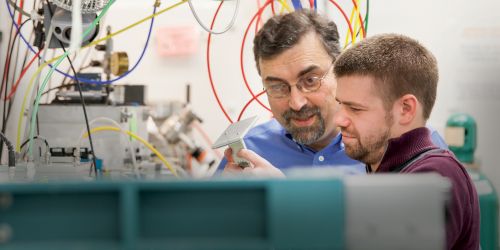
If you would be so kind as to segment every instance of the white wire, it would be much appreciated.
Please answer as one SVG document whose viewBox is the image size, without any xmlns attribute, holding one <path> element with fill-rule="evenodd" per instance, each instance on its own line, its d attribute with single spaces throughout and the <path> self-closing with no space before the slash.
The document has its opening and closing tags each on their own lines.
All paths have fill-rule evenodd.
<svg viewBox="0 0 500 250">
<path fill-rule="evenodd" d="M 136 159 L 135 151 L 131 142 L 128 138 L 129 137 L 125 134 L 124 134 L 127 138 L 129 149 L 131 153 L 133 169 L 134 169 L 134 173 L 137 175 L 139 174 Z M 112 124 L 121 130 L 121 125 L 115 121 L 109 118 L 105 117 L 97 117 L 89 122 L 89 127 L 91 127 L 95 122 L 102 121 L 108 122 Z M 77 155 L 80 151 L 80 148 L 81 142 L 84 136 L 87 132 L 86 128 L 83 128 L 81 134 L 78 139 L 76 147 L 77 152 L 76 150 Z"/>
<path fill-rule="evenodd" d="M 81 0 L 72 0 L 72 24 L 70 41 L 69 50 L 69 54 L 71 54 L 78 51 L 82 43 L 83 37 L 82 39 L 83 28 L 82 19 Z"/>
<path fill-rule="evenodd" d="M 218 34 L 222 34 L 228 31 L 234 24 L 237 14 L 239 6 L 240 0 L 236 0 L 236 4 L 234 13 L 232 18 L 228 26 L 222 31 L 215 31 L 205 26 L 198 16 L 196 12 L 192 3 L 192 0 L 188 0 L 188 3 L 191 10 L 196 20 L 203 29 L 211 34 L 217 35 Z"/>
</svg>

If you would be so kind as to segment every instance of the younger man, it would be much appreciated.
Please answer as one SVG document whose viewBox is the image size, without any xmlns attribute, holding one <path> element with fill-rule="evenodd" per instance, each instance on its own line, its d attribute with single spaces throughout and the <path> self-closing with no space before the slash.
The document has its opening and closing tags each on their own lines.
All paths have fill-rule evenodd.
<svg viewBox="0 0 500 250">
<path fill-rule="evenodd" d="M 479 211 L 478 198 L 474 186 L 465 169 L 450 151 L 437 148 L 431 141 L 430 131 L 424 126 L 430 115 L 435 101 L 438 79 L 437 63 L 433 55 L 415 40 L 401 35 L 387 34 L 372 37 L 364 40 L 342 53 L 335 63 L 334 72 L 337 79 L 336 99 L 340 105 L 335 117 L 335 123 L 340 128 L 346 154 L 350 157 L 366 164 L 367 173 L 384 173 L 388 172 L 413 173 L 435 172 L 449 179 L 452 183 L 451 196 L 446 211 L 446 223 L 447 249 L 479 249 Z"/>
</svg>

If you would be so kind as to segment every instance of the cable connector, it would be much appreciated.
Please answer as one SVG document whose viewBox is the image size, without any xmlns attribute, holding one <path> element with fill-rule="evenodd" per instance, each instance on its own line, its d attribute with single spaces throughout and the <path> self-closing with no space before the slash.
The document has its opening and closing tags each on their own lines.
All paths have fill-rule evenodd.
<svg viewBox="0 0 500 250">
<path fill-rule="evenodd" d="M 102 67 L 102 62 L 96 60 L 92 60 L 91 62 L 90 60 L 89 67 Z"/>
<path fill-rule="evenodd" d="M 34 9 L 32 10 L 30 15 L 32 20 L 38 22 L 43 21 L 44 19 L 43 13 L 43 9 L 37 9 L 39 10 Z"/>
<path fill-rule="evenodd" d="M 40 22 L 38 22 L 34 29 L 35 34 L 35 38 L 33 44 L 35 46 L 41 49 L 44 47 L 45 39 L 45 34 L 43 28 L 43 24 Z"/>
<path fill-rule="evenodd" d="M 0 133 L 0 143 L 4 142 L 7 147 L 8 151 L 8 166 L 11 167 L 15 167 L 15 151 L 13 145 L 3 133 Z"/>
<path fill-rule="evenodd" d="M 154 4 L 154 7 L 158 7 L 156 8 L 160 7 L 161 3 L 161 0 L 156 0 Z"/>
</svg>

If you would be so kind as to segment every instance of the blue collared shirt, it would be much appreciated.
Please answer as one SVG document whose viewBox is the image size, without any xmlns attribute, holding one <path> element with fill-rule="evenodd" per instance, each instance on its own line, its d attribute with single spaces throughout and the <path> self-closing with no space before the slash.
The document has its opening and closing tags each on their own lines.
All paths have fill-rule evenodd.
<svg viewBox="0 0 500 250">
<path fill-rule="evenodd" d="M 365 164 L 350 158 L 345 154 L 344 144 L 342 142 L 340 133 L 336 136 L 328 146 L 319 151 L 314 150 L 305 145 L 295 142 L 292 137 L 274 118 L 269 121 L 259 125 L 251 129 L 244 138 L 245 143 L 247 148 L 255 152 L 276 167 L 280 169 L 284 170 L 294 167 L 305 167 L 309 168 L 316 167 L 329 167 L 340 168 L 344 171 L 352 174 L 361 173 L 365 173 Z M 446 144 L 440 135 L 433 129 L 429 127 L 434 143 L 441 148 L 447 148 Z M 219 170 L 223 169 L 226 163 L 225 157 L 219 165 Z"/>
</svg>

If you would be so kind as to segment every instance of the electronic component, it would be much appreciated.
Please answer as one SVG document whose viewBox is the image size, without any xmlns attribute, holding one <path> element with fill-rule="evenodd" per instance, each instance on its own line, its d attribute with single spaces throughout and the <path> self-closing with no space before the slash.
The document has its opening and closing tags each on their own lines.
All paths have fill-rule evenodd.
<svg viewBox="0 0 500 250">
<path fill-rule="evenodd" d="M 110 69 L 112 74 L 118 76 L 122 75 L 123 74 L 128 71 L 129 67 L 129 63 L 128 56 L 126 52 L 115 52 L 111 54 L 110 65 Z"/>
<path fill-rule="evenodd" d="M 53 38 L 45 37 L 46 41 L 50 40 L 50 44 L 48 44 L 48 48 L 60 48 L 61 46 L 60 41 L 64 47 L 69 46 L 71 38 L 72 22 L 72 12 L 53 4 L 48 5 L 44 5 L 44 24 L 45 32 L 47 32 L 50 28 L 54 28 Z M 83 28 L 84 30 L 90 27 L 92 22 L 97 16 L 95 13 L 83 13 L 82 16 Z M 83 40 L 83 45 L 87 44 L 93 40 L 97 36 L 99 29 L 97 25 Z"/>
<path fill-rule="evenodd" d="M 246 148 L 243 138 L 248 131 L 254 124 L 257 120 L 259 116 L 253 116 L 255 117 L 248 118 L 231 124 L 221 135 L 216 141 L 211 148 L 219 148 L 228 145 L 232 150 L 233 158 L 236 163 L 242 167 L 249 167 L 249 162 L 244 159 L 239 157 L 236 155 L 239 150 Z"/>
</svg>

